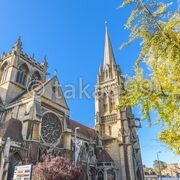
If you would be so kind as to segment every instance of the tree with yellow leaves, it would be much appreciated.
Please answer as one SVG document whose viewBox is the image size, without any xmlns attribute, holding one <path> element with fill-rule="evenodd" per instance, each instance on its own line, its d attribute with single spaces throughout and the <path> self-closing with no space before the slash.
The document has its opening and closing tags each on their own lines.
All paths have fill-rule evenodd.
<svg viewBox="0 0 180 180">
<path fill-rule="evenodd" d="M 125 27 L 131 31 L 129 41 L 121 46 L 123 47 L 128 45 L 137 39 L 141 39 L 141 49 L 139 55 L 134 64 L 135 75 L 128 78 L 123 92 L 121 92 L 122 96 L 119 102 L 118 108 L 125 106 L 140 106 L 142 113 L 142 119 L 151 120 L 151 111 L 155 111 L 158 115 L 157 124 L 163 126 L 163 129 L 158 136 L 161 141 L 167 144 L 169 148 L 173 150 L 178 154 L 180 154 L 180 12 L 176 6 L 171 6 L 173 3 L 166 4 L 157 0 L 146 1 L 138 0 L 124 0 L 121 7 L 123 7 L 130 5 L 134 7 L 128 20 Z M 148 71 L 148 77 L 146 75 Z"/>
</svg>

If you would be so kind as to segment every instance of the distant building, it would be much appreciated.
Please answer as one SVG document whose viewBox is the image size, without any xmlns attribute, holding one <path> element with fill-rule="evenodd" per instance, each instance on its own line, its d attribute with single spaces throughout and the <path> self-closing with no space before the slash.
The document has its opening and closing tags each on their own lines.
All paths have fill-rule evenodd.
<svg viewBox="0 0 180 180">
<path fill-rule="evenodd" d="M 179 177 L 180 179 L 180 165 L 179 167 L 178 163 L 173 163 L 171 164 L 167 164 L 167 167 L 160 173 L 163 175 L 169 177 Z"/>
<path fill-rule="evenodd" d="M 120 93 L 124 85 L 124 79 L 121 73 L 119 66 L 116 64 L 108 32 L 106 28 L 104 58 L 104 66 L 100 66 L 95 93 L 95 128 L 89 128 L 69 118 L 70 110 L 63 95 L 57 75 L 48 80 L 46 78 L 47 69 L 48 65 L 45 57 L 41 63 L 37 63 L 34 58 L 29 56 L 23 52 L 21 39 L 18 39 L 13 48 L 9 53 L 4 53 L 0 58 L 0 157 L 0 180 L 12 179 L 13 169 L 17 164 L 21 164 L 28 159 L 36 163 L 45 152 L 49 152 L 55 155 L 62 155 L 73 161 L 75 158 L 75 131 L 76 127 L 80 128 L 77 132 L 78 146 L 76 149 L 76 157 L 77 163 L 82 165 L 84 170 L 84 175 L 83 180 L 142 180 L 144 179 L 139 140 L 137 133 L 138 126 L 130 107 L 128 107 L 118 110 L 113 109 L 118 103 L 120 97 Z M 89 107 L 82 107 L 82 110 Z"/>
<path fill-rule="evenodd" d="M 158 176 L 156 175 L 146 174 L 145 176 L 144 174 L 144 179 L 147 180 L 158 180 Z"/>
<path fill-rule="evenodd" d="M 145 167 L 143 168 L 144 174 L 144 179 L 147 180 L 158 180 L 158 177 L 153 168 L 149 168 Z"/>
</svg>

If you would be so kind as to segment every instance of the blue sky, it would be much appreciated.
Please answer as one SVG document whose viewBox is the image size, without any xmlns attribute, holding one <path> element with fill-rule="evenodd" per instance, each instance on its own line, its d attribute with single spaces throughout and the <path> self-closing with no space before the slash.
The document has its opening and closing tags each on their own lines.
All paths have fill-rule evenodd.
<svg viewBox="0 0 180 180">
<path fill-rule="evenodd" d="M 48 71 L 50 74 L 47 78 L 53 76 L 55 69 L 58 69 L 58 75 L 63 88 L 66 83 L 74 84 L 77 88 L 79 77 L 83 79 L 84 84 L 90 84 L 89 92 L 93 92 L 99 66 L 103 61 L 104 35 L 105 26 L 103 22 L 108 21 L 108 26 L 117 63 L 119 64 L 123 74 L 133 75 L 133 64 L 138 54 L 139 45 L 135 43 L 128 47 L 120 51 L 119 49 L 120 45 L 128 39 L 128 31 L 124 29 L 123 25 L 128 17 L 130 9 L 118 9 L 121 0 L 89 0 L 33 0 L 29 1 L 19 0 L 0 0 L 1 9 L 0 14 L 0 54 L 4 51 L 9 51 L 19 35 L 22 37 L 24 53 L 25 52 L 30 55 L 35 54 L 35 58 L 41 61 L 46 54 L 49 65 Z M 156 158 L 156 152 L 161 151 L 160 159 L 169 162 L 177 162 L 179 158 L 169 151 L 167 149 L 164 145 L 156 140 L 156 136 L 160 129 L 159 127 L 146 128 L 146 123 L 142 123 L 142 127 L 139 131 L 140 143 L 141 143 L 143 163 L 151 167 L 153 162 Z M 77 97 L 72 100 L 68 100 L 68 104 L 71 110 L 71 117 L 89 126 L 93 127 L 94 123 L 94 100 L 85 98 L 81 99 Z M 141 116 L 136 109 L 135 113 L 136 117 Z"/>
</svg>

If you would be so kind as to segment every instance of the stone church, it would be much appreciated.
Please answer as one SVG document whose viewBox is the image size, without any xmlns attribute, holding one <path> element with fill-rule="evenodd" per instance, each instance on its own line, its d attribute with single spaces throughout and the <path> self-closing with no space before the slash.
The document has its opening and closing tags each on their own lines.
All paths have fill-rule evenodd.
<svg viewBox="0 0 180 180">
<path fill-rule="evenodd" d="M 140 125 L 133 115 L 130 106 L 116 111 L 115 107 L 121 97 L 121 91 L 124 85 L 124 80 L 119 67 L 116 63 L 108 31 L 106 27 L 105 38 L 104 61 L 103 66 L 100 66 L 95 89 L 95 128 L 90 128 L 83 125 L 69 117 L 70 110 L 67 104 L 57 76 L 56 75 L 50 79 L 46 79 L 48 64 L 45 57 L 40 64 L 32 57 L 23 52 L 21 39 L 19 38 L 10 52 L 4 53 L 0 58 L 0 180 L 12 179 L 14 165 L 23 164 L 27 159 L 34 163 L 40 161 L 41 155 L 46 152 L 67 157 L 71 160 L 75 161 L 83 167 L 83 175 L 82 180 L 143 180 L 143 169 L 139 141 L 137 131 Z"/>
</svg>

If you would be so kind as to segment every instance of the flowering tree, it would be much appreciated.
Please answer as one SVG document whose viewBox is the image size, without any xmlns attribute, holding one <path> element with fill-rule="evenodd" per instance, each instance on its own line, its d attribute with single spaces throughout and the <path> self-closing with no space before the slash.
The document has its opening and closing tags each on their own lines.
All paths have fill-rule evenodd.
<svg viewBox="0 0 180 180">
<path fill-rule="evenodd" d="M 161 0 L 123 0 L 121 7 L 131 5 L 133 9 L 131 14 L 125 26 L 131 32 L 129 42 L 123 45 L 128 45 L 136 40 L 141 40 L 141 48 L 139 56 L 134 65 L 135 73 L 134 77 L 129 77 L 122 93 L 122 97 L 119 103 L 119 108 L 126 106 L 139 106 L 142 111 L 142 119 L 149 119 L 151 124 L 151 111 L 157 112 L 158 116 L 156 123 L 162 125 L 163 129 L 159 134 L 159 139 L 168 145 L 169 148 L 173 150 L 178 154 L 180 154 L 180 13 L 177 4 L 171 7 L 172 3 L 166 4 Z M 174 3 L 177 2 L 173 0 Z"/>
<path fill-rule="evenodd" d="M 42 157 L 43 161 L 38 163 L 33 167 L 32 180 L 79 180 L 82 175 L 82 171 L 80 167 L 75 167 L 75 165 L 68 160 L 63 157 L 57 156 L 58 157 L 54 157 L 49 155 L 45 155 Z"/>
</svg>

